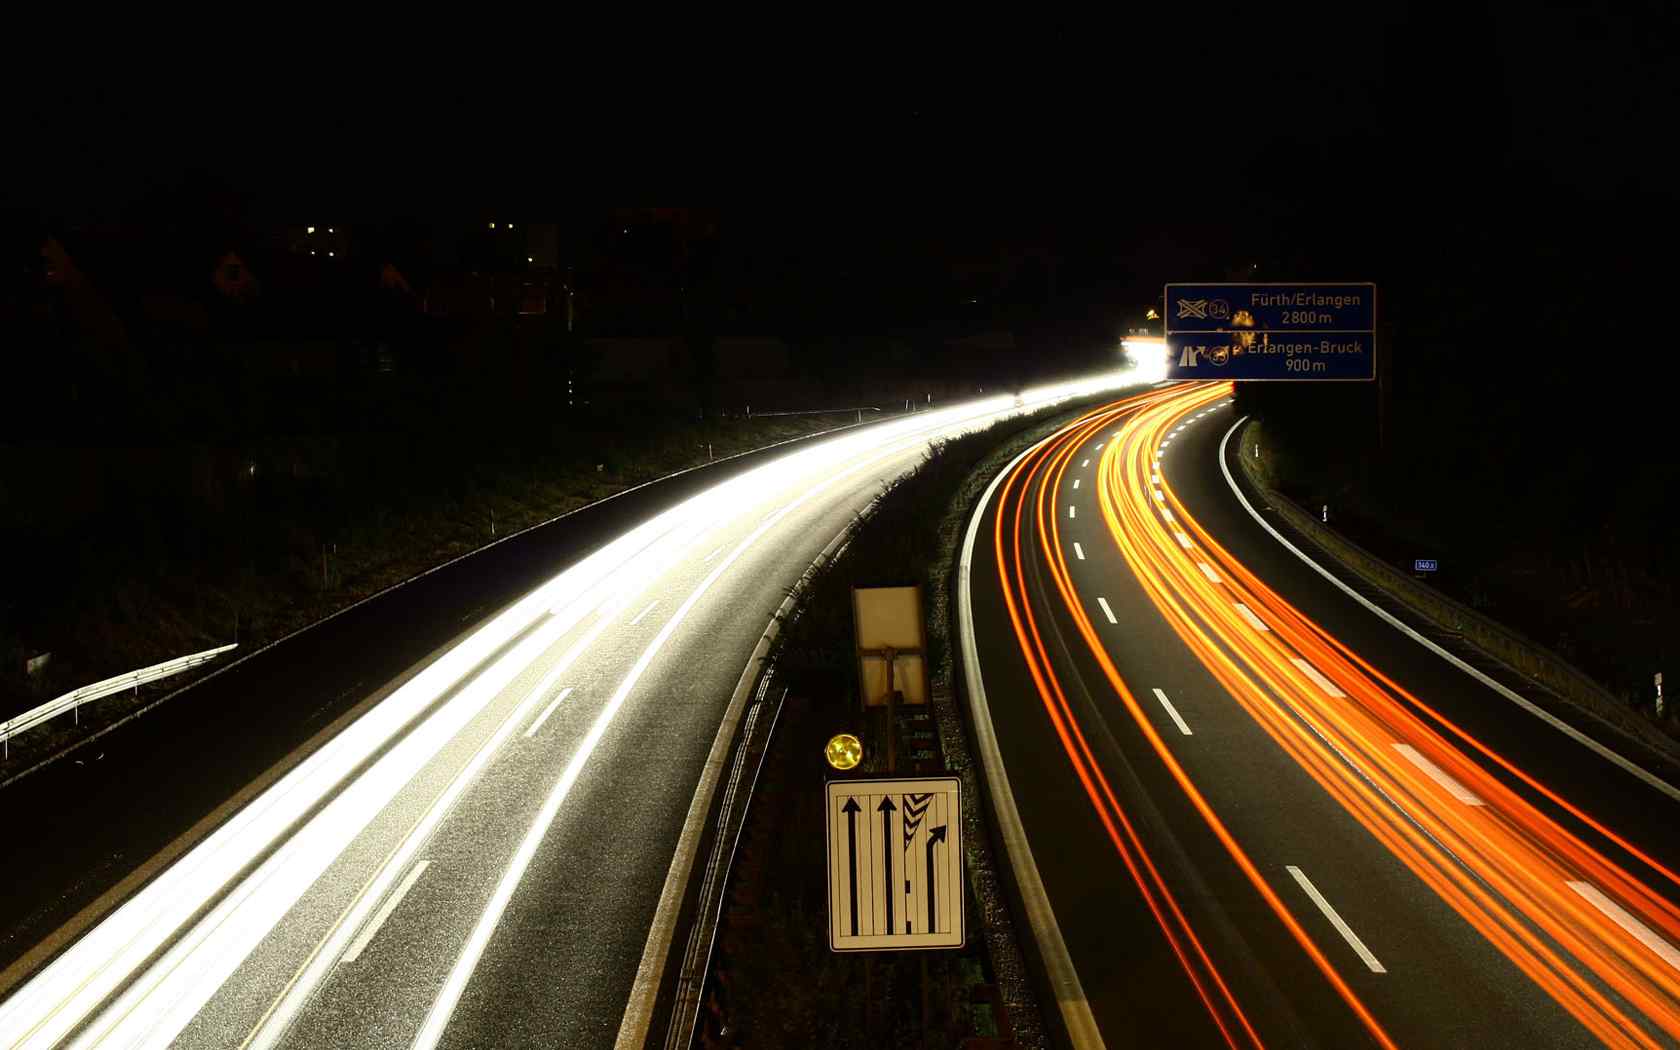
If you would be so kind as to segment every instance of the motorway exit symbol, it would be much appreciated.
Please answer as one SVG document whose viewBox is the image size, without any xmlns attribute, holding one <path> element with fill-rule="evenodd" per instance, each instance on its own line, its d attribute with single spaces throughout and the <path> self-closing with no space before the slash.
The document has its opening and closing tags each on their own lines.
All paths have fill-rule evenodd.
<svg viewBox="0 0 1680 1050">
<path fill-rule="evenodd" d="M 831 781 L 826 784 L 827 843 L 830 947 L 835 951 L 895 950 L 963 947 L 965 942 L 960 780 L 951 777 Z"/>
<path fill-rule="evenodd" d="M 1369 283 L 1290 284 L 1173 284 L 1165 285 L 1163 306 L 1168 380 L 1369 380 L 1375 378 L 1375 347 L 1376 287 Z"/>
</svg>

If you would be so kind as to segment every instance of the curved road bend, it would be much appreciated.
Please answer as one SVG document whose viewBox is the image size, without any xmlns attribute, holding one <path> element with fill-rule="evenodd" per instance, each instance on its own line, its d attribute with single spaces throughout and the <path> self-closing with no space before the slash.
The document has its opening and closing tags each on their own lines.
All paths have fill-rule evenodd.
<svg viewBox="0 0 1680 1050">
<path fill-rule="evenodd" d="M 0 1046 L 481 1046 L 613 1046 L 684 819 L 729 698 L 769 616 L 818 553 L 879 490 L 880 482 L 915 465 L 929 442 L 1016 412 L 1014 398 L 997 398 L 907 417 L 824 441 L 723 482 L 617 538 L 502 612 L 428 665 L 258 797 L 0 1003 Z M 1115 375 L 1024 394 L 1029 408 L 1117 389 L 1136 377 Z"/>
<path fill-rule="evenodd" d="M 980 511 L 972 568 L 972 623 L 997 739 L 1032 850 L 1094 1023 L 1107 1044 L 1294 1045 L 1661 1046 L 1680 1040 L 1680 862 L 1672 835 L 1677 799 L 1666 781 L 1632 775 L 1434 654 L 1331 584 L 1281 545 L 1241 504 L 1221 464 L 1232 422 L 1228 386 L 1185 387 L 1087 419 L 1038 445 L 1008 470 Z"/>
</svg>

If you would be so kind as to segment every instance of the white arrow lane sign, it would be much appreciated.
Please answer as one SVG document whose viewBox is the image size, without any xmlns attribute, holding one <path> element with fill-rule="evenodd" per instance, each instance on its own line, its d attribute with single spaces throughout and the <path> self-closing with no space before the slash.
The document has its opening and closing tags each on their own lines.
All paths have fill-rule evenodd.
<svg viewBox="0 0 1680 1050">
<path fill-rule="evenodd" d="M 952 777 L 828 781 L 826 799 L 830 946 L 833 951 L 856 951 L 963 947 L 965 940 L 960 780 Z"/>
</svg>

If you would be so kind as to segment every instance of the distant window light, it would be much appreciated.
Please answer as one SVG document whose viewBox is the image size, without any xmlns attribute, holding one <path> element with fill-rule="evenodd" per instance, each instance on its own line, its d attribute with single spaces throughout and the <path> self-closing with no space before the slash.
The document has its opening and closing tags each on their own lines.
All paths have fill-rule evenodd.
<svg viewBox="0 0 1680 1050">
<path fill-rule="evenodd" d="M 623 228 L 622 233 L 626 235 L 629 233 L 627 226 L 626 228 Z"/>
<path fill-rule="evenodd" d="M 311 249 L 310 254 L 313 256 L 317 254 L 316 250 Z"/>
<path fill-rule="evenodd" d="M 328 253 L 329 257 L 334 257 L 335 253 L 333 251 L 329 251 Z"/>
<path fill-rule="evenodd" d="M 492 231 L 496 228 L 496 223 L 490 221 L 489 226 Z"/>
<path fill-rule="evenodd" d="M 527 259 L 528 263 L 533 263 L 534 261 L 534 257 L 528 256 Z"/>
<path fill-rule="evenodd" d="M 313 226 L 306 226 L 306 235 L 313 235 L 316 228 Z"/>
<path fill-rule="evenodd" d="M 510 230 L 514 229 L 514 225 L 512 224 L 507 224 L 506 229 Z"/>
<path fill-rule="evenodd" d="M 332 234 L 334 233 L 334 229 L 330 227 L 326 230 L 328 234 Z"/>
</svg>

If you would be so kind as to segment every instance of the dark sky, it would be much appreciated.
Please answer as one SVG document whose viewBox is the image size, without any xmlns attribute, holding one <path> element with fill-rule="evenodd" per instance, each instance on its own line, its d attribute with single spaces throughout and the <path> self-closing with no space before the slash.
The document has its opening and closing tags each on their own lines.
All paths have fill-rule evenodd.
<svg viewBox="0 0 1680 1050">
<path fill-rule="evenodd" d="M 514 48 L 419 72 L 359 72 L 360 60 L 296 65 L 283 77 L 229 73 L 219 80 L 200 62 L 171 80 L 167 62 L 136 76 L 102 68 L 38 83 L 21 110 L 22 163 L 3 183 L 7 214 L 71 222 L 173 206 L 183 186 L 218 185 L 284 219 L 314 208 L 370 218 L 477 214 L 488 204 L 533 216 L 622 201 L 707 201 L 759 216 L 793 246 L 817 230 L 862 244 L 918 243 L 924 253 L 1029 250 L 1068 254 L 1147 253 L 1161 270 L 1222 264 L 1243 253 L 1322 254 L 1327 268 L 1360 267 L 1382 244 L 1410 253 L 1429 237 L 1486 220 L 1498 225 L 1598 207 L 1617 217 L 1672 209 L 1677 183 L 1667 162 L 1677 101 L 1670 61 L 1676 18 L 1664 4 L 1618 5 L 1618 15 L 1549 5 L 1471 3 L 1246 7 L 1238 15 L 1202 7 L 1164 23 L 1127 11 L 1112 24 L 1019 25 L 996 37 L 967 31 L 961 21 L 900 47 L 896 26 L 858 27 L 863 38 L 770 35 L 741 52 L 664 53 L 636 38 L 604 41 L 598 55 L 529 63 Z"/>
</svg>

